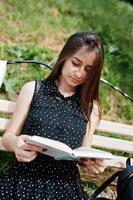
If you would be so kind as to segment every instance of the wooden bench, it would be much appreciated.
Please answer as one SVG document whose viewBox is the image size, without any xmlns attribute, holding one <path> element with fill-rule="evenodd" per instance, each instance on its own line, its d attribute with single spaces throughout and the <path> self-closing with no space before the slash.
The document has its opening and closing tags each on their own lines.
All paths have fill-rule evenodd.
<svg viewBox="0 0 133 200">
<path fill-rule="evenodd" d="M 94 147 L 98 147 L 110 150 L 113 150 L 122 152 L 131 153 L 133 156 L 133 126 L 131 125 L 123 124 L 115 122 L 103 120 L 101 120 L 98 129 L 97 127 L 97 131 L 109 133 L 113 133 L 113 135 L 125 136 L 129 137 L 129 139 L 120 139 L 110 136 L 112 137 L 99 135 L 96 134 L 94 135 L 92 144 Z M 3 114 L 13 114 L 15 108 L 16 102 L 9 101 L 5 100 L 0 100 L 0 113 Z M 122 156 L 115 156 L 115 159 L 108 161 L 108 165 L 111 166 L 120 168 L 124 168 L 125 166 L 126 157 Z M 4 132 L 6 129 L 10 120 L 10 119 L 0 117 L 0 131 Z M 2 142 L 2 137 L 0 137 L 0 150 L 7 150 L 3 147 Z M 132 165 L 133 163 L 133 158 L 132 160 Z"/>
</svg>

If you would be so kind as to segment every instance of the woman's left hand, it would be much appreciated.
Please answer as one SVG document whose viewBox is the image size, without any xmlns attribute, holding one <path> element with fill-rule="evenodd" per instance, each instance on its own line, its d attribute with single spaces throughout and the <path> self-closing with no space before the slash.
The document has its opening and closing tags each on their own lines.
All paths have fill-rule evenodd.
<svg viewBox="0 0 133 200">
<path fill-rule="evenodd" d="M 88 170 L 97 174 L 103 172 L 105 170 L 106 166 L 107 166 L 105 161 L 104 160 L 96 159 L 88 159 L 84 158 L 86 159 L 81 159 L 81 163 L 82 163 L 86 166 Z"/>
</svg>

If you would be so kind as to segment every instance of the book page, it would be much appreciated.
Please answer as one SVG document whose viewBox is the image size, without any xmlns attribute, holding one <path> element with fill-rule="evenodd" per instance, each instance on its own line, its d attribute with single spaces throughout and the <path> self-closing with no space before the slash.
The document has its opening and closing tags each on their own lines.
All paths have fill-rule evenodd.
<svg viewBox="0 0 133 200">
<path fill-rule="evenodd" d="M 108 152 L 96 149 L 89 147 L 80 147 L 74 150 L 74 154 L 76 158 L 93 158 L 106 160 L 107 159 L 112 159 L 115 157 L 109 152 Z"/>
<path fill-rule="evenodd" d="M 61 142 L 47 138 L 42 137 L 38 136 L 32 136 L 31 138 L 26 141 L 28 142 L 26 143 L 31 144 L 39 146 L 43 148 L 43 147 L 47 149 L 47 151 L 41 152 L 47 155 L 51 156 L 58 159 L 63 159 L 73 152 L 73 150 L 67 145 Z"/>
</svg>

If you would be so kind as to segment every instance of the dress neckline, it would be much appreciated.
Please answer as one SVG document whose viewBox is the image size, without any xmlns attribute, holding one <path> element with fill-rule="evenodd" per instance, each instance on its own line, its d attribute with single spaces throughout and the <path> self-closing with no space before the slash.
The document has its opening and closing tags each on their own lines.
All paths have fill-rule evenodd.
<svg viewBox="0 0 133 200">
<path fill-rule="evenodd" d="M 68 96 L 65 97 L 59 90 L 58 86 L 57 86 L 55 81 L 52 81 L 54 87 L 57 93 L 62 99 L 67 99 L 65 100 L 70 99 L 76 98 L 75 97 L 77 93 L 77 89 L 72 95 Z"/>
<path fill-rule="evenodd" d="M 60 91 L 56 83 L 56 79 L 55 81 L 53 81 L 54 86 L 57 91 L 58 94 L 64 98 L 62 99 L 72 98 L 74 95 L 75 97 L 76 91 L 70 95 L 66 96 L 63 95 Z"/>
<path fill-rule="evenodd" d="M 65 100 L 74 100 L 75 102 L 75 99 L 79 99 L 80 93 L 79 89 L 77 87 L 77 89 L 74 94 L 73 94 L 70 96 L 65 97 L 63 94 L 61 94 L 55 82 L 55 80 L 47 79 L 42 82 L 46 83 L 45 82 L 47 83 L 47 87 L 49 87 L 49 90 L 46 92 L 48 93 L 52 94 L 51 93 L 55 95 L 59 98 Z"/>
</svg>

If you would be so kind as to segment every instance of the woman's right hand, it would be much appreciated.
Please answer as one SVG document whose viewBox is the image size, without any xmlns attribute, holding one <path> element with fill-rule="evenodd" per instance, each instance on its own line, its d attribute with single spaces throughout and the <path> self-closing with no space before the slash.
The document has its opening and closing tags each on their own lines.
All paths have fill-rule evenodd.
<svg viewBox="0 0 133 200">
<path fill-rule="evenodd" d="M 14 150 L 16 157 L 19 162 L 29 162 L 33 160 L 37 157 L 38 153 L 42 153 L 40 152 L 44 151 L 44 149 L 40 147 L 34 145 L 28 144 L 26 143 L 27 139 L 28 139 L 32 136 L 26 135 L 19 135 L 21 136 L 17 136 L 15 140 L 14 146 Z"/>
<path fill-rule="evenodd" d="M 106 162 L 104 160 L 98 159 L 91 159 L 83 158 L 82 160 L 81 158 L 81 163 L 85 165 L 87 169 L 93 173 L 97 173 L 96 174 L 103 172 L 107 166 Z"/>
</svg>

